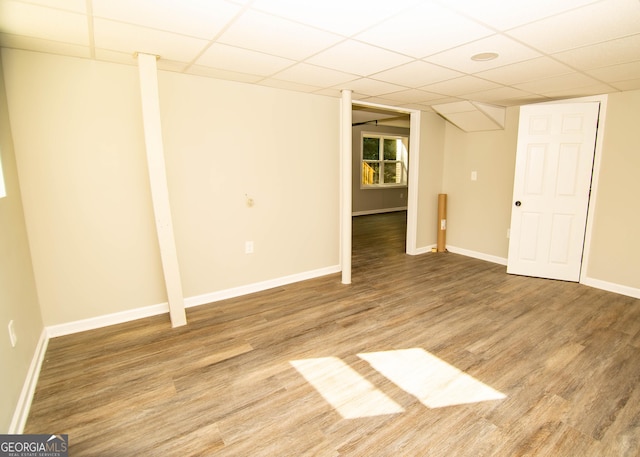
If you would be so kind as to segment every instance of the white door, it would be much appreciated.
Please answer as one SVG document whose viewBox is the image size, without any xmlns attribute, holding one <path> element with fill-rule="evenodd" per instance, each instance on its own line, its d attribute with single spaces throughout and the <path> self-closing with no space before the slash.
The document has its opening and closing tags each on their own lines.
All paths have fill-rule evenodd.
<svg viewBox="0 0 640 457">
<path fill-rule="evenodd" d="M 579 282 L 590 191 L 599 107 L 599 102 L 577 103 L 522 106 L 520 112 L 507 270 L 508 273 Z"/>
</svg>

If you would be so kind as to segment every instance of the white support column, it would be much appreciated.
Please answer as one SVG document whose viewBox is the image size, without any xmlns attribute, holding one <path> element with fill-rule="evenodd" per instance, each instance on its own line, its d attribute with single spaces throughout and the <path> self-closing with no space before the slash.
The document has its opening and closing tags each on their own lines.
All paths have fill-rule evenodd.
<svg viewBox="0 0 640 457">
<path fill-rule="evenodd" d="M 139 53 L 138 59 L 144 131 L 151 193 L 155 217 L 156 227 L 172 326 L 174 327 L 186 325 L 186 318 L 185 307 L 172 223 L 163 146 L 159 101 L 156 56 L 152 55 Z"/>
<path fill-rule="evenodd" d="M 341 210 L 341 237 L 340 250 L 342 274 L 342 284 L 351 284 L 352 227 L 352 92 L 349 90 L 342 90 L 341 105 L 341 145 L 340 149 L 341 163 L 341 202 L 340 206 Z"/>
</svg>

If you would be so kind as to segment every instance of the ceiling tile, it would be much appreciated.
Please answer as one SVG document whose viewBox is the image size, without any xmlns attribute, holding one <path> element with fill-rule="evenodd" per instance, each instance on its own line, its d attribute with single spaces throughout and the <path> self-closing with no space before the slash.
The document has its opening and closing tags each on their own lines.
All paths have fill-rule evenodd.
<svg viewBox="0 0 640 457">
<path fill-rule="evenodd" d="M 639 59 L 640 57 L 640 33 L 627 37 L 600 43 L 559 53 L 554 54 L 553 57 L 568 64 L 577 69 L 585 70 L 612 65 Z"/>
<path fill-rule="evenodd" d="M 640 74 L 640 59 L 639 61 L 595 69 L 585 72 L 588 74 L 604 82 L 615 82 L 628 80 L 637 78 Z"/>
<path fill-rule="evenodd" d="M 500 30 L 504 30 L 538 20 L 597 1 L 597 0 L 547 0 L 525 1 L 484 0 L 480 1 L 458 0 L 447 0 L 447 5 L 484 23 Z"/>
<path fill-rule="evenodd" d="M 274 79 L 295 82 L 320 88 L 336 86 L 357 79 L 357 76 L 304 63 L 300 63 L 272 76 Z"/>
<path fill-rule="evenodd" d="M 429 57 L 424 59 L 426 61 L 448 67 L 463 72 L 471 74 L 501 66 L 538 57 L 541 55 L 538 52 L 511 39 L 501 35 L 494 35 L 471 43 L 469 43 L 455 48 Z M 494 52 L 499 54 L 497 59 L 486 61 L 477 61 L 471 60 L 471 57 L 477 53 Z"/>
<path fill-rule="evenodd" d="M 597 81 L 581 73 L 574 72 L 573 73 L 547 78 L 537 80 L 513 85 L 512 86 L 521 90 L 543 95 L 546 95 L 552 92 L 581 87 L 585 87 L 597 84 Z"/>
<path fill-rule="evenodd" d="M 307 62 L 313 64 L 355 74 L 362 76 L 366 76 L 386 70 L 408 62 L 414 60 L 409 57 L 366 44 L 351 40 L 349 40 L 338 44 L 308 59 Z"/>
<path fill-rule="evenodd" d="M 421 61 L 416 61 L 373 75 L 372 78 L 378 80 L 407 87 L 419 87 L 457 77 L 463 76 L 463 74 L 453 70 Z"/>
<path fill-rule="evenodd" d="M 602 83 L 590 85 L 591 86 L 571 87 L 555 91 L 550 91 L 544 95 L 552 99 L 561 99 L 581 97 L 600 94 L 605 94 L 614 92 L 612 86 Z"/>
<path fill-rule="evenodd" d="M 157 30 L 96 18 L 94 22 L 95 47 L 127 53 L 139 52 L 158 55 L 162 58 L 170 60 L 188 62 L 192 60 L 200 53 L 207 43 L 206 41 L 199 39 Z"/>
<path fill-rule="evenodd" d="M 510 85 L 547 77 L 565 74 L 574 72 L 571 68 L 548 57 L 537 58 L 500 67 L 477 73 L 476 76 L 490 80 L 505 85 Z"/>
<path fill-rule="evenodd" d="M 407 88 L 400 86 L 367 78 L 361 78 L 350 82 L 349 81 L 348 88 L 356 93 L 358 93 L 367 96 L 378 96 L 394 92 L 398 92 Z"/>
<path fill-rule="evenodd" d="M 229 2 L 225 0 L 192 0 L 168 1 L 146 0 L 93 0 L 93 16 L 115 20 L 185 35 L 209 39 L 214 37 L 241 11 L 241 6 Z"/>
<path fill-rule="evenodd" d="M 87 9 L 87 4 L 86 0 L 28 0 L 27 3 L 29 3 L 52 8 L 80 13 L 86 13 Z"/>
<path fill-rule="evenodd" d="M 19 2 L 5 0 L 0 3 L 0 29 L 3 33 L 26 36 L 60 42 L 89 46 L 89 40 L 88 23 L 86 15 Z"/>
<path fill-rule="evenodd" d="M 509 35 L 527 43 L 546 53 L 554 53 L 618 38 L 638 33 L 640 21 L 640 9 L 638 0 L 608 0 L 596 3 L 508 31 Z"/>
<path fill-rule="evenodd" d="M 448 80 L 433 84 L 428 85 L 420 88 L 423 90 L 450 96 L 455 96 L 467 93 L 493 89 L 501 86 L 493 82 L 471 76 L 464 76 L 457 78 Z"/>
<path fill-rule="evenodd" d="M 464 95 L 464 98 L 469 100 L 490 103 L 495 105 L 506 106 L 517 104 L 521 101 L 526 100 L 530 100 L 533 98 L 545 98 L 533 93 L 528 92 L 514 88 L 508 87 L 502 87 L 500 88 L 470 93 Z"/>
<path fill-rule="evenodd" d="M 621 91 L 628 91 L 640 89 L 640 78 L 625 81 L 621 81 L 610 83 L 610 85 Z"/>
<path fill-rule="evenodd" d="M 89 46 L 85 46 L 55 41 L 46 40 L 38 38 L 0 33 L 0 47 L 19 49 L 67 56 L 89 58 L 91 57 L 91 52 Z"/>
<path fill-rule="evenodd" d="M 292 59 L 304 59 L 318 52 L 335 44 L 344 38 L 336 35 L 259 12 L 247 11 L 222 34 L 218 42 Z"/>
<path fill-rule="evenodd" d="M 257 0 L 251 5 L 254 9 L 273 14 L 281 17 L 345 36 L 350 36 L 376 24 L 389 16 L 397 13 L 416 3 L 416 0 L 351 0 L 347 1 L 339 0 L 326 0 L 314 2 L 295 0 Z"/>
<path fill-rule="evenodd" d="M 482 112 L 476 110 L 474 111 L 463 112 L 448 114 L 445 118 L 461 129 L 467 132 L 483 131 L 490 130 L 499 130 L 503 128 L 490 118 L 483 114 Z"/>
<path fill-rule="evenodd" d="M 365 42 L 412 56 L 416 58 L 420 58 L 490 35 L 493 31 L 471 20 L 432 2 L 423 2 L 418 5 L 369 29 L 355 36 L 357 39 Z"/>
<path fill-rule="evenodd" d="M 264 78 L 262 76 L 246 74 L 207 67 L 192 65 L 187 68 L 186 73 L 201 76 L 219 79 L 234 81 L 245 83 L 256 83 Z"/>
<path fill-rule="evenodd" d="M 205 66 L 243 73 L 266 76 L 276 73 L 295 63 L 295 61 L 258 52 L 221 44 L 215 43 L 196 61 L 197 65 Z"/>
<path fill-rule="evenodd" d="M 386 94 L 385 93 L 384 98 L 392 100 L 397 103 L 406 103 L 413 102 L 418 103 L 425 102 L 441 98 L 443 96 L 440 94 L 436 94 L 416 89 L 410 89 Z"/>
<path fill-rule="evenodd" d="M 262 85 L 275 88 L 300 92 L 304 92 L 311 93 L 320 90 L 319 87 L 310 85 L 302 84 L 290 81 L 279 80 L 277 79 L 269 78 L 261 81 L 259 84 Z"/>
</svg>

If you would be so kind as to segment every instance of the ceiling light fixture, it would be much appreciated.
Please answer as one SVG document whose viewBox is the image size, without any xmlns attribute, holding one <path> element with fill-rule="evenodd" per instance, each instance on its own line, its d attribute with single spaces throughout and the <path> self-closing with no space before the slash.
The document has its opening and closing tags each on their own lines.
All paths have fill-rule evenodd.
<svg viewBox="0 0 640 457">
<path fill-rule="evenodd" d="M 498 58 L 499 54 L 495 52 L 482 52 L 471 56 L 471 60 L 478 61 L 489 61 Z"/>
</svg>

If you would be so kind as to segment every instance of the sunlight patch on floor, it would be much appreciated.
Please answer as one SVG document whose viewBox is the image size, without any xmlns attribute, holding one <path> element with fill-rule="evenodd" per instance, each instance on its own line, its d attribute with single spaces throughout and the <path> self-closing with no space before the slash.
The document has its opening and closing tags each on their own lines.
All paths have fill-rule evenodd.
<svg viewBox="0 0 640 457">
<path fill-rule="evenodd" d="M 343 418 L 350 419 L 401 413 L 404 409 L 340 359 L 335 357 L 324 357 L 290 361 L 291 365 L 304 377 Z"/>
<path fill-rule="evenodd" d="M 505 399 L 505 395 L 426 351 L 420 348 L 407 349 L 358 354 L 358 356 L 368 362 L 373 368 L 405 391 L 418 398 L 421 403 L 430 408 L 434 408 L 487 401 Z"/>
</svg>

